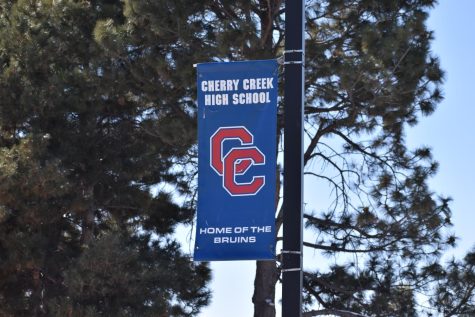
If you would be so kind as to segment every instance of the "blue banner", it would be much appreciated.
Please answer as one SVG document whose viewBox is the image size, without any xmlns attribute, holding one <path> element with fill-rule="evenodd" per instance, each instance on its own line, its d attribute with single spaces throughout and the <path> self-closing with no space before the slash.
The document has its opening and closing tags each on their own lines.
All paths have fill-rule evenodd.
<svg viewBox="0 0 475 317">
<path fill-rule="evenodd" d="M 194 261 L 229 260 L 275 260 L 276 147 L 276 128 L 278 81 L 278 66 L 276 60 L 238 62 L 198 64 L 198 135 L 199 159 L 197 224 L 194 257 Z"/>
</svg>

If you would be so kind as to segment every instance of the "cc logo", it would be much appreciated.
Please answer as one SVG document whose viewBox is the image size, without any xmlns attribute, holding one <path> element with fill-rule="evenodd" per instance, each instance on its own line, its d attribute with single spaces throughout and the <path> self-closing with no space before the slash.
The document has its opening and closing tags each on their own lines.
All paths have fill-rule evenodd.
<svg viewBox="0 0 475 317">
<path fill-rule="evenodd" d="M 262 189 L 265 184 L 265 176 L 253 176 L 252 181 L 247 183 L 237 182 L 236 175 L 244 175 L 252 165 L 265 165 L 265 156 L 253 143 L 254 136 L 243 126 L 234 126 L 232 127 L 221 127 L 210 137 L 210 155 L 211 159 L 210 164 L 213 169 L 218 175 L 222 176 L 224 189 L 232 196 L 248 196 L 257 194 Z M 223 143 L 228 140 L 236 140 L 240 142 L 241 146 L 231 148 L 227 153 L 223 153 Z"/>
</svg>

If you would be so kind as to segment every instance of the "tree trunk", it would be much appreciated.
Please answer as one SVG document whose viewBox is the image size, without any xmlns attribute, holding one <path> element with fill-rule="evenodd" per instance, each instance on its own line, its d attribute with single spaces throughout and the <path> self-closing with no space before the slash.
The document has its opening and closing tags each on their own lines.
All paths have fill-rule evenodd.
<svg viewBox="0 0 475 317">
<path fill-rule="evenodd" d="M 275 287 L 280 275 L 276 261 L 256 261 L 256 272 L 254 284 L 254 293 L 252 299 L 254 306 L 254 317 L 276 317 L 275 300 Z M 281 0 L 260 0 L 259 2 L 261 11 L 259 15 L 261 23 L 260 25 L 261 31 L 261 48 L 264 55 L 263 58 L 274 58 L 273 34 L 274 18 L 277 15 L 282 2 Z M 276 188 L 275 205 L 277 209 L 280 198 L 280 194 L 281 182 L 280 178 L 281 170 L 279 165 L 276 170 Z M 281 222 L 278 214 L 276 222 L 276 233 L 280 228 Z M 279 135 L 277 132 L 277 145 L 279 142 Z"/>
<path fill-rule="evenodd" d="M 256 272 L 254 284 L 254 293 L 252 299 L 254 306 L 254 317 L 276 317 L 275 302 L 275 286 L 279 278 L 280 274 L 276 261 L 256 261 Z M 277 207 L 280 199 L 281 177 L 280 179 L 281 171 L 280 165 L 276 167 L 276 185 L 275 206 Z M 276 222 L 276 232 L 279 231 L 282 224 L 281 219 L 281 211 L 279 211 Z"/>
<path fill-rule="evenodd" d="M 94 210 L 91 209 L 86 211 L 82 222 L 82 235 L 81 239 L 84 246 L 89 246 L 93 239 L 94 235 Z"/>
<path fill-rule="evenodd" d="M 93 191 L 93 186 L 89 186 L 86 190 L 83 191 L 83 198 L 86 202 L 86 208 L 83 212 L 82 227 L 82 234 L 81 239 L 82 245 L 87 246 L 93 241 L 94 235 L 94 229 L 95 225 L 94 221 L 95 215 L 95 208 L 93 200 L 94 196 Z"/>
<path fill-rule="evenodd" d="M 31 295 L 32 313 L 34 314 L 31 316 L 37 317 L 44 316 L 44 312 L 45 313 L 42 301 L 42 292 L 43 286 L 41 278 L 41 270 L 35 267 L 31 270 L 31 272 L 33 283 L 33 287 Z"/>
<path fill-rule="evenodd" d="M 252 300 L 254 305 L 254 317 L 275 317 L 276 313 L 275 306 L 275 286 L 279 277 L 279 272 L 275 261 L 256 261 L 256 275 L 254 285 L 254 292 Z"/>
</svg>

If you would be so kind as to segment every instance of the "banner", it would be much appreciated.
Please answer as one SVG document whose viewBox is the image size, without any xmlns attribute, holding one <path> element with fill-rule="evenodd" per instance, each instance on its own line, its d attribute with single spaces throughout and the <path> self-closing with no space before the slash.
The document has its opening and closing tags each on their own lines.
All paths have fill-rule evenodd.
<svg viewBox="0 0 475 317">
<path fill-rule="evenodd" d="M 276 134 L 276 122 L 278 79 L 278 69 L 276 60 L 198 64 L 198 152 L 199 156 L 198 177 L 198 199 L 197 222 L 194 261 L 229 260 L 258 260 L 275 259 Z"/>
</svg>

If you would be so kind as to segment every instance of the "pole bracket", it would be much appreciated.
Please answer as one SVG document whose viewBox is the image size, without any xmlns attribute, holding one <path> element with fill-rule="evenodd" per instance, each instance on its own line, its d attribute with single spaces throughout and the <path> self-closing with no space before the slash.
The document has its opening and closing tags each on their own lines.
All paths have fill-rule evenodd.
<svg viewBox="0 0 475 317">
<path fill-rule="evenodd" d="M 303 50 L 299 49 L 297 50 L 284 50 L 284 54 L 291 53 L 302 53 L 303 55 Z"/>
<path fill-rule="evenodd" d="M 299 268 L 289 268 L 287 269 L 281 269 L 281 272 L 287 272 L 300 271 L 303 269 Z"/>
<path fill-rule="evenodd" d="M 284 61 L 283 65 L 284 63 L 284 65 L 297 64 L 303 64 L 303 62 L 301 61 Z"/>
<path fill-rule="evenodd" d="M 285 65 L 289 65 L 298 64 L 304 65 L 304 50 L 300 49 L 294 49 L 292 50 L 285 50 L 284 53 L 284 60 L 283 64 Z"/>
<path fill-rule="evenodd" d="M 281 250 L 281 253 L 286 254 L 297 254 L 301 255 L 302 253 L 301 251 L 285 250 Z"/>
</svg>

